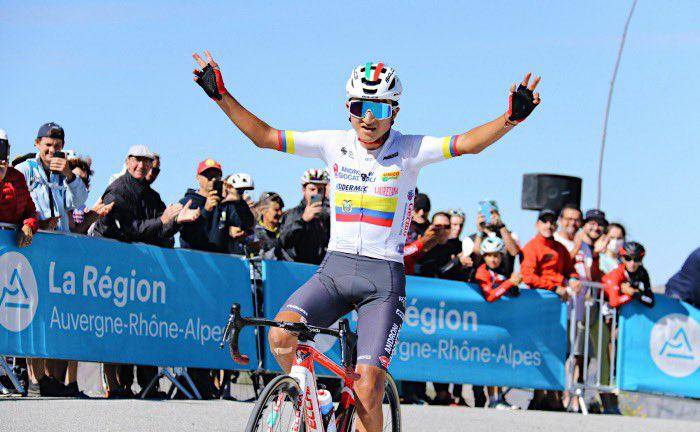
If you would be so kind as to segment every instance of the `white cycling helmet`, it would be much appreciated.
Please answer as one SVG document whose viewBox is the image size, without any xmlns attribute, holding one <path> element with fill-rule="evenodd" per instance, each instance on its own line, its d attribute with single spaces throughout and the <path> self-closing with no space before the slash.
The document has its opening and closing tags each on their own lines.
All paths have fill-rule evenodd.
<svg viewBox="0 0 700 432">
<path fill-rule="evenodd" d="M 505 245 L 502 239 L 498 237 L 492 236 L 483 239 L 481 244 L 480 249 L 481 254 L 496 253 L 503 253 L 505 250 Z"/>
<path fill-rule="evenodd" d="M 398 102 L 402 92 L 402 85 L 394 69 L 380 62 L 378 63 L 368 63 L 358 66 L 352 71 L 351 75 L 346 84 L 346 91 L 348 99 L 352 98 L 373 99 L 381 100 L 386 99 Z"/>
<path fill-rule="evenodd" d="M 254 190 L 254 183 L 252 178 L 249 174 L 245 173 L 237 173 L 229 176 L 226 181 L 230 185 L 239 190 Z"/>
<path fill-rule="evenodd" d="M 309 183 L 318 184 L 325 184 L 329 183 L 329 177 L 327 172 L 323 169 L 309 169 L 304 172 L 301 178 L 302 185 L 305 185 Z"/>
</svg>

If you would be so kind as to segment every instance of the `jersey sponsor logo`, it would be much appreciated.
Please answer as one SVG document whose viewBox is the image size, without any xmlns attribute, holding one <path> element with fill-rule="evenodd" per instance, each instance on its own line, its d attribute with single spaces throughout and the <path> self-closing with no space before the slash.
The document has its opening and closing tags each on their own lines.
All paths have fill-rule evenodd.
<svg viewBox="0 0 700 432">
<path fill-rule="evenodd" d="M 351 159 L 354 159 L 354 155 L 352 151 L 353 150 L 349 150 L 344 146 L 341 147 L 341 152 L 343 156 L 347 156 Z"/>
<path fill-rule="evenodd" d="M 403 320 L 404 320 L 404 311 L 403 311 L 400 309 L 396 309 L 395 313 Z"/>
<path fill-rule="evenodd" d="M 407 194 L 407 198 L 409 201 L 413 201 L 414 197 L 414 192 L 413 190 L 409 190 Z"/>
<path fill-rule="evenodd" d="M 364 173 L 356 169 L 343 166 L 339 166 L 335 163 L 333 167 L 335 177 L 342 180 L 352 181 L 373 182 L 375 178 L 374 172 Z"/>
<path fill-rule="evenodd" d="M 395 180 L 399 178 L 401 171 L 399 170 L 395 170 L 397 171 L 386 172 L 382 174 L 382 181 L 384 181 Z"/>
<path fill-rule="evenodd" d="M 350 213 L 351 212 L 353 207 L 352 205 L 352 201 L 350 200 L 343 200 L 342 204 L 342 208 L 343 212 L 348 213 Z"/>
<path fill-rule="evenodd" d="M 317 421 L 315 415 L 313 404 L 310 394 L 310 386 L 307 386 L 305 400 L 305 406 L 307 413 L 306 421 L 309 426 L 312 430 L 316 430 L 317 426 Z"/>
<path fill-rule="evenodd" d="M 386 369 L 389 367 L 391 359 L 385 356 L 381 356 L 380 355 L 379 360 L 382 366 Z"/>
<path fill-rule="evenodd" d="M 392 355 L 395 343 L 397 339 L 398 333 L 400 328 L 398 324 L 393 323 L 388 336 L 385 346 L 385 351 L 390 355 Z"/>
<path fill-rule="evenodd" d="M 402 243 L 401 243 L 396 246 L 396 251 L 400 254 L 404 254 L 405 252 L 405 245 Z"/>
<path fill-rule="evenodd" d="M 368 186 L 364 185 L 351 185 L 347 184 L 339 183 L 336 186 L 336 190 L 344 192 L 366 193 L 367 191 Z"/>
<path fill-rule="evenodd" d="M 360 355 L 362 356 L 358 356 L 357 359 L 358 361 L 363 360 L 371 360 L 372 356 L 370 355 Z"/>
<path fill-rule="evenodd" d="M 399 191 L 398 187 L 390 186 L 377 186 L 374 188 L 374 192 L 379 195 L 386 196 L 388 197 L 397 195 Z"/>
<path fill-rule="evenodd" d="M 389 160 L 398 156 L 398 152 L 395 152 L 391 154 L 384 157 L 383 160 Z"/>
</svg>

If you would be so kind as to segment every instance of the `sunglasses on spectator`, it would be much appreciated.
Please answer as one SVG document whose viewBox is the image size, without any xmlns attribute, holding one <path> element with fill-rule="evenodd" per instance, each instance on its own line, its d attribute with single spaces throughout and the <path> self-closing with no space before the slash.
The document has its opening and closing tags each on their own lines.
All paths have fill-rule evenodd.
<svg viewBox="0 0 700 432">
<path fill-rule="evenodd" d="M 642 257 L 634 258 L 626 256 L 621 257 L 624 261 L 631 262 L 641 263 L 643 259 Z"/>
<path fill-rule="evenodd" d="M 349 102 L 349 109 L 350 115 L 356 118 L 363 118 L 366 112 L 370 111 L 375 118 L 379 120 L 390 118 L 392 115 L 393 109 L 391 104 L 383 102 L 360 100 L 355 100 Z"/>
<path fill-rule="evenodd" d="M 437 229 L 450 229 L 451 227 L 451 225 L 447 224 L 433 224 L 433 226 Z"/>
</svg>

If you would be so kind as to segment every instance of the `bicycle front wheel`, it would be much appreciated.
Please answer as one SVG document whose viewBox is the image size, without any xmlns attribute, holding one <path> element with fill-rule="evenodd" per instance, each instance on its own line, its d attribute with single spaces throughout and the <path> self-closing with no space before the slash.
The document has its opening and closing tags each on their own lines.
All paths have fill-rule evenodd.
<svg viewBox="0 0 700 432">
<path fill-rule="evenodd" d="M 285 432 L 292 431 L 295 425 L 298 424 L 298 431 L 305 432 L 304 420 L 299 396 L 301 392 L 298 382 L 289 375 L 281 375 L 270 381 L 263 391 L 254 407 L 245 430 L 247 432 L 257 432 L 266 431 Z"/>
</svg>

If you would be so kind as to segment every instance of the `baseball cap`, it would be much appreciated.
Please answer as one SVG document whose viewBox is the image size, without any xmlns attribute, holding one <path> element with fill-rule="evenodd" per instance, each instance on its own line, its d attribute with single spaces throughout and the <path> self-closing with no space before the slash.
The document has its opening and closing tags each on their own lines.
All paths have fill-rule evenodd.
<svg viewBox="0 0 700 432">
<path fill-rule="evenodd" d="M 144 145 L 133 145 L 128 149 L 127 157 L 133 156 L 136 157 L 146 157 L 151 159 L 155 159 L 153 153 Z"/>
<path fill-rule="evenodd" d="M 64 130 L 61 126 L 54 122 L 49 122 L 42 125 L 39 129 L 37 136 L 37 140 L 44 137 L 55 138 L 65 140 L 65 135 Z"/>
<path fill-rule="evenodd" d="M 597 209 L 591 209 L 586 211 L 585 216 L 583 223 L 585 224 L 589 221 L 593 220 L 597 222 L 602 225 L 608 225 L 608 221 L 607 221 L 605 213 L 601 210 Z"/>
<path fill-rule="evenodd" d="M 206 160 L 200 162 L 198 165 L 197 170 L 197 174 L 201 174 L 202 173 L 208 169 L 214 168 L 218 170 L 220 172 L 222 172 L 222 169 L 221 164 L 212 159 L 204 159 Z"/>
<path fill-rule="evenodd" d="M 540 210 L 539 214 L 538 215 L 538 220 L 544 222 L 548 220 L 555 221 L 557 220 L 557 214 L 554 210 L 545 208 L 545 209 Z"/>
</svg>

